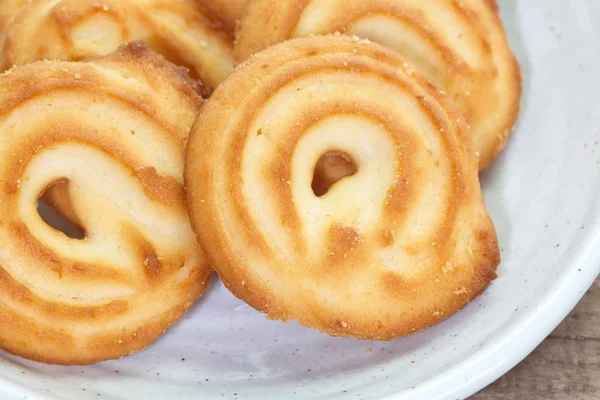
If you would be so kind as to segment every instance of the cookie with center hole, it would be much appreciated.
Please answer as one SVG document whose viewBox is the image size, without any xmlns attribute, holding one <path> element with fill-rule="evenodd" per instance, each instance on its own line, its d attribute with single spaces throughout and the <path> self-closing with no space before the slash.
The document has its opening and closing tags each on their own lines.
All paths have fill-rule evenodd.
<svg viewBox="0 0 600 400">
<path fill-rule="evenodd" d="M 184 150 L 190 128 L 203 103 L 187 74 L 147 48 L 144 44 L 137 42 L 122 47 L 117 53 L 86 62 L 40 62 L 12 69 L 0 76 L 0 232 L 3 239 L 0 245 L 0 348 L 21 357 L 52 364 L 87 364 L 123 357 L 145 348 L 162 335 L 203 294 L 211 270 L 204 253 L 195 240 L 185 204 L 183 184 Z M 42 218 L 38 209 L 39 197 L 58 183 L 67 191 L 70 209 L 83 232 L 80 236 L 68 235 Z"/>
<path fill-rule="evenodd" d="M 226 79 L 202 110 L 192 130 L 187 151 L 185 178 L 191 222 L 212 265 L 231 292 L 274 320 L 295 321 L 331 335 L 365 339 L 392 340 L 421 330 L 445 319 L 474 299 L 495 279 L 500 256 L 495 229 L 485 206 L 478 178 L 477 158 L 465 123 L 438 86 L 421 73 L 412 70 L 397 52 L 367 41 L 334 35 L 294 39 L 274 46 L 251 57 Z"/>
</svg>

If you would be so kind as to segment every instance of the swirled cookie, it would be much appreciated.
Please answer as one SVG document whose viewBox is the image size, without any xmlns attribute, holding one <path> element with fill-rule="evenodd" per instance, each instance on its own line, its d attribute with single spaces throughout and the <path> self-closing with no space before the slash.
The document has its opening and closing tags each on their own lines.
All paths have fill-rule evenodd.
<svg viewBox="0 0 600 400">
<path fill-rule="evenodd" d="M 184 150 L 189 130 L 203 102 L 187 75 L 139 43 L 131 43 L 113 55 L 86 62 L 39 62 L 12 69 L 0 76 L 0 314 L 0 348 L 17 355 L 42 362 L 62 364 L 86 364 L 125 356 L 148 346 L 182 315 L 202 293 L 211 270 L 201 249 L 195 240 L 186 209 L 183 187 Z M 38 199 L 45 190 L 58 182 L 67 182 L 71 206 L 87 235 L 83 240 L 72 239 L 43 222 L 37 209 Z"/>
<path fill-rule="evenodd" d="M 5 0 L 0 3 L 0 27 L 4 27 L 0 42 L 0 69 L 5 70 L 13 66 L 45 59 L 56 59 L 76 61 L 111 53 L 124 43 L 134 40 L 144 40 L 155 50 L 174 63 L 188 68 L 193 78 L 198 79 L 204 84 L 203 94 L 208 95 L 233 69 L 233 47 L 231 34 L 220 28 L 206 13 L 200 4 L 209 1 L 189 0 L 172 1 L 164 0 Z"/>
<path fill-rule="evenodd" d="M 467 121 L 480 158 L 480 169 L 487 167 L 505 146 L 518 116 L 521 91 L 521 80 L 519 67 L 508 45 L 495 0 L 259 0 L 251 0 L 237 32 L 235 54 L 238 62 L 272 44 L 291 38 L 339 32 L 370 39 L 398 51 L 417 67 L 429 74 L 447 92 Z"/>
<path fill-rule="evenodd" d="M 320 36 L 290 40 L 258 53 L 236 69 L 216 91 L 201 112 L 189 139 L 185 175 L 191 222 L 211 262 L 228 288 L 236 295 L 273 319 L 293 320 L 332 335 L 387 340 L 413 333 L 445 319 L 483 291 L 494 278 L 500 255 L 495 230 L 484 204 L 478 178 L 477 159 L 464 123 L 440 89 L 419 72 L 413 71 L 399 54 L 379 45 L 342 36 Z M 320 194 L 313 189 L 316 169 L 333 166 L 335 181 Z"/>
</svg>

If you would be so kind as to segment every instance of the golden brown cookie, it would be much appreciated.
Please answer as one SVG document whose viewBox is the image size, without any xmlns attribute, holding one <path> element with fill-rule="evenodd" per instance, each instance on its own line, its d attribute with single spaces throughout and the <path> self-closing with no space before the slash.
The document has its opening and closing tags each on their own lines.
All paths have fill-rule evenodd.
<svg viewBox="0 0 600 400">
<path fill-rule="evenodd" d="M 449 95 L 466 119 L 477 150 L 480 155 L 480 169 L 487 167 L 505 146 L 518 115 L 521 92 L 520 70 L 508 44 L 495 0 L 251 0 L 237 32 L 235 55 L 238 61 L 244 60 L 251 54 L 290 38 L 339 32 L 372 40 L 398 51 L 414 65 L 430 75 Z"/>
<path fill-rule="evenodd" d="M 231 34 L 214 22 L 196 0 L 169 1 L 165 0 L 5 0 L 0 3 L 0 27 L 4 27 L 0 42 L 0 69 L 5 70 L 13 66 L 45 59 L 56 59 L 76 61 L 111 53 L 124 43 L 134 40 L 143 40 L 173 63 L 188 68 L 193 78 L 198 79 L 204 84 L 203 94 L 208 95 L 233 70 L 233 47 Z"/>
<path fill-rule="evenodd" d="M 57 364 L 87 364 L 129 355 L 148 346 L 177 321 L 203 292 L 211 269 L 192 232 L 186 208 L 183 187 L 184 150 L 190 127 L 203 103 L 187 74 L 150 51 L 142 43 L 131 43 L 112 55 L 85 62 L 39 62 L 12 69 L 0 76 L 0 319 L 0 348 L 28 359 Z M 37 209 L 38 199 L 49 187 L 66 181 L 72 209 L 85 231 L 85 239 L 72 239 L 43 222 Z"/>
<path fill-rule="evenodd" d="M 321 36 L 291 40 L 274 46 L 250 58 L 223 82 L 202 110 L 190 136 L 185 172 L 188 204 L 192 225 L 211 262 L 224 282 L 234 294 L 274 319 L 292 320 L 335 336 L 387 340 L 413 333 L 445 319 L 481 293 L 496 276 L 499 254 L 495 230 L 484 204 L 478 178 L 477 159 L 464 122 L 455 112 L 447 95 L 420 72 L 413 70 L 399 54 L 379 45 L 342 36 Z M 334 168 L 332 176 L 345 170 L 341 179 L 330 186 L 324 195 L 313 192 L 316 168 Z M 348 159 L 355 165 L 352 169 L 345 166 Z M 338 159 L 320 162 L 324 156 Z"/>
<path fill-rule="evenodd" d="M 198 4 L 214 16 L 215 21 L 220 21 L 227 30 L 233 33 L 242 15 L 249 0 L 196 0 Z"/>
</svg>

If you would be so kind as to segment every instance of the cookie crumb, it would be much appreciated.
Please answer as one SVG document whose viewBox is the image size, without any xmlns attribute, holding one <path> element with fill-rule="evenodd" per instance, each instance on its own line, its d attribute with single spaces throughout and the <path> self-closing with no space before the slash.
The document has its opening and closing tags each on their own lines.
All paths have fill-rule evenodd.
<svg viewBox="0 0 600 400">
<path fill-rule="evenodd" d="M 466 288 L 462 287 L 461 289 L 454 292 L 455 295 L 465 294 L 469 292 L 468 291 Z"/>
</svg>

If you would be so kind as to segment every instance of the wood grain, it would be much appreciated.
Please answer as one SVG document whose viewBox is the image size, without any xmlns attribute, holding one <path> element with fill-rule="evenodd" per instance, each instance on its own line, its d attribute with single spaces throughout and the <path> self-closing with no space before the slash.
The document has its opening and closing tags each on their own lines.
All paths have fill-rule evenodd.
<svg viewBox="0 0 600 400">
<path fill-rule="evenodd" d="M 529 357 L 498 381 L 471 398 L 471 400 L 503 400 L 508 399 L 523 400 L 600 400 L 600 280 L 599 278 L 577 307 L 567 318 Z"/>
</svg>

